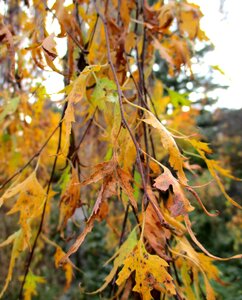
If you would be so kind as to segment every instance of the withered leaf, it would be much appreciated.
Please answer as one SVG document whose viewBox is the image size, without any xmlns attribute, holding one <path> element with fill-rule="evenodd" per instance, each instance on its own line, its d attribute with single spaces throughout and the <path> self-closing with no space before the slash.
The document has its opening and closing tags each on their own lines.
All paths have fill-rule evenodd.
<svg viewBox="0 0 242 300">
<path fill-rule="evenodd" d="M 169 169 L 164 166 L 163 167 L 164 172 L 159 176 L 155 179 L 155 183 L 154 186 L 158 189 L 162 191 L 166 191 L 171 187 L 168 203 L 167 205 L 169 210 L 171 211 L 172 216 L 176 216 L 183 215 L 193 210 L 194 209 L 191 205 L 189 201 L 185 196 L 183 191 L 179 183 L 175 177 L 172 174 Z"/>
<path fill-rule="evenodd" d="M 77 171 L 74 167 L 72 170 L 72 177 L 64 193 L 62 194 L 60 202 L 60 212 L 58 229 L 61 230 L 66 226 L 68 220 L 74 213 L 76 209 L 77 208 L 81 206 L 80 191 L 80 184 Z"/>
<path fill-rule="evenodd" d="M 161 142 L 163 146 L 168 152 L 170 157 L 169 160 L 170 165 L 177 171 L 178 177 L 182 184 L 186 184 L 187 183 L 187 179 L 183 169 L 184 158 L 181 154 L 175 141 L 171 134 L 160 121 L 158 121 L 156 117 L 150 112 L 146 110 L 146 114 L 147 118 L 142 120 L 152 126 L 158 130 L 161 137 Z"/>
<path fill-rule="evenodd" d="M 142 241 L 140 240 L 135 248 L 128 256 L 124 261 L 124 266 L 118 275 L 116 282 L 119 286 L 127 279 L 128 279 L 131 273 L 135 270 L 135 280 L 136 284 L 132 290 L 139 293 L 142 295 L 142 299 L 147 300 L 153 299 L 150 292 L 154 289 L 158 290 L 165 294 L 172 295 L 176 294 L 175 287 L 171 275 L 167 272 L 166 268 L 168 265 L 166 261 L 156 255 L 150 255 L 146 250 L 144 245 Z"/>
</svg>

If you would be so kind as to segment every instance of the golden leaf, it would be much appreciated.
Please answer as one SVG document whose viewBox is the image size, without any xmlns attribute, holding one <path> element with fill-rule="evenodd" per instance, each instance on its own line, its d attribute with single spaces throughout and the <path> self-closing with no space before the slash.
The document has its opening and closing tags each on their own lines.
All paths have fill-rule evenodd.
<svg viewBox="0 0 242 300">
<path fill-rule="evenodd" d="M 67 137 L 70 135 L 71 131 L 71 123 L 76 121 L 75 120 L 74 109 L 74 105 L 82 100 L 83 96 L 84 98 L 86 94 L 86 83 L 88 76 L 91 72 L 98 72 L 102 66 L 98 65 L 93 65 L 91 66 L 86 66 L 85 68 L 78 77 L 70 86 L 70 90 L 68 95 L 66 98 L 66 102 L 68 102 L 67 109 L 66 109 L 64 118 L 66 126 L 66 133 Z"/>
<path fill-rule="evenodd" d="M 37 180 L 35 170 L 30 176 L 21 183 L 17 184 L 17 185 L 9 188 L 3 195 L 0 199 L 0 206 L 7 200 L 18 194 L 20 194 L 16 202 L 12 208 L 7 214 L 11 214 L 15 213 L 19 211 L 20 213 L 19 222 L 23 230 L 24 239 L 26 243 L 30 246 L 30 239 L 32 234 L 31 231 L 31 222 L 37 218 L 42 214 L 43 208 L 44 203 L 46 198 L 46 194 L 44 190 Z"/>
<path fill-rule="evenodd" d="M 130 253 L 133 249 L 137 243 L 137 238 L 135 230 L 135 228 L 129 235 L 125 242 L 124 242 L 118 250 L 113 256 L 114 257 L 110 258 L 106 264 L 111 260 L 114 259 L 113 266 L 112 270 L 110 272 L 105 278 L 105 283 L 97 290 L 89 294 L 99 293 L 105 289 L 112 280 L 116 273 L 118 269 L 123 263 L 125 259 Z"/>
<path fill-rule="evenodd" d="M 202 16 L 202 14 L 198 6 L 194 4 L 182 3 L 181 6 L 181 10 L 179 16 L 179 27 L 180 31 L 183 36 L 188 36 L 188 38 L 192 40 L 196 38 L 199 30 L 199 25 L 200 19 Z"/>
<path fill-rule="evenodd" d="M 233 205 L 241 209 L 242 209 L 242 206 L 240 205 L 235 201 L 228 195 L 222 182 L 218 174 L 219 173 L 224 176 L 231 179 L 240 181 L 242 179 L 240 179 L 236 177 L 231 174 L 230 170 L 225 169 L 219 165 L 219 162 L 215 160 L 209 159 L 206 157 L 205 152 L 210 153 L 211 153 L 211 149 L 208 147 L 206 143 L 197 142 L 197 141 L 191 139 L 187 140 L 190 142 L 200 155 L 207 165 L 209 171 L 216 181 L 221 191 L 227 200 Z"/>
<path fill-rule="evenodd" d="M 150 292 L 154 289 L 158 290 L 169 295 L 173 295 L 177 293 L 176 292 L 172 277 L 165 268 L 168 267 L 168 263 L 157 255 L 150 255 L 146 250 L 144 245 L 142 241 L 140 240 L 134 250 L 128 256 L 124 261 L 124 266 L 118 275 L 116 282 L 119 286 L 127 279 L 128 279 L 131 273 L 135 270 L 135 278 L 136 284 L 132 290 L 141 294 L 143 300 L 148 300 L 153 299 Z"/>
<path fill-rule="evenodd" d="M 16 259 L 19 257 L 20 253 L 24 251 L 27 247 L 27 245 L 24 240 L 24 237 L 23 232 L 21 229 L 14 233 L 6 240 L 0 244 L 0 247 L 4 247 L 12 243 L 14 243 L 13 244 L 10 261 L 8 271 L 7 277 L 6 277 L 4 286 L 0 293 L 0 297 L 1 299 L 3 295 L 7 289 L 10 282 L 12 278 L 13 271 L 15 264 Z"/>
<path fill-rule="evenodd" d="M 199 281 L 198 272 L 201 272 L 203 276 L 208 300 L 215 300 L 215 293 L 208 279 L 212 279 L 218 281 L 219 281 L 218 269 L 212 264 L 213 260 L 202 253 L 196 252 L 185 237 L 177 238 L 177 244 L 175 248 L 171 252 L 178 255 L 179 259 L 175 261 L 179 268 L 181 268 L 181 273 L 185 287 L 185 291 L 188 299 L 196 299 L 191 288 L 191 281 L 189 284 L 189 272 L 191 272 L 194 277 L 194 284 L 198 286 Z"/>
<path fill-rule="evenodd" d="M 69 289 L 72 281 L 73 275 L 73 267 L 70 261 L 68 260 L 66 260 L 63 264 L 62 262 L 62 267 L 65 272 L 66 281 L 64 289 L 65 290 Z M 55 266 L 58 267 L 59 267 L 61 259 L 67 254 L 58 246 L 56 247 L 55 258 Z"/>
<path fill-rule="evenodd" d="M 158 121 L 156 117 L 150 112 L 146 111 L 147 118 L 142 120 L 152 126 L 158 130 L 161 137 L 161 142 L 163 146 L 168 152 L 170 157 L 169 158 L 169 162 L 170 164 L 177 172 L 178 177 L 181 182 L 181 183 L 185 185 L 187 183 L 187 179 L 183 170 L 184 157 L 182 156 L 174 139 L 171 134 L 165 127 L 162 123 Z"/>
</svg>

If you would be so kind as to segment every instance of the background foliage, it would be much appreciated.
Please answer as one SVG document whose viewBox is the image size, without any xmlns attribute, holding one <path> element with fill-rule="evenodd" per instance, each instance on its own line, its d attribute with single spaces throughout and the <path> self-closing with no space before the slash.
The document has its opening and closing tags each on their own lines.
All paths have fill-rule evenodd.
<svg viewBox="0 0 242 300">
<path fill-rule="evenodd" d="M 134 1 L 76 1 L 69 3 L 62 1 L 10 1 L 4 4 L 4 13 L 0 21 L 1 58 L 0 81 L 2 88 L 0 92 L 0 134 L 1 230 L 2 297 L 8 299 L 112 299 L 201 299 L 241 299 L 240 260 L 220 261 L 220 257 L 231 257 L 232 253 L 241 253 L 241 216 L 240 205 L 241 183 L 233 181 L 241 177 L 241 138 L 239 134 L 241 111 L 219 110 L 211 114 L 207 109 L 215 100 L 208 97 L 211 90 L 224 88 L 213 77 L 214 72 L 222 72 L 218 66 L 207 66 L 208 73 L 204 76 L 197 70 L 204 64 L 203 55 L 213 47 L 199 25 L 202 14 L 198 6 L 184 1 L 156 1 L 152 2 Z M 61 75 L 59 85 L 64 81 L 64 87 L 54 96 L 46 91 L 49 72 Z M 98 290 L 97 294 L 86 294 Z M 232 259 L 242 257 L 236 254 Z"/>
</svg>

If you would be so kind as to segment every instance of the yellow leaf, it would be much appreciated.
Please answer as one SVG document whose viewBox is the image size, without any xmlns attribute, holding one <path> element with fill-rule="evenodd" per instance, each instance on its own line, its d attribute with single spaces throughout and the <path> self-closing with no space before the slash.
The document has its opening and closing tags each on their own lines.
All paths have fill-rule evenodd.
<svg viewBox="0 0 242 300">
<path fill-rule="evenodd" d="M 120 286 L 125 280 L 129 278 L 130 274 L 135 270 L 135 278 L 136 284 L 132 290 L 141 294 L 143 300 L 148 300 L 153 299 L 150 292 L 154 289 L 161 291 L 169 295 L 173 295 L 177 293 L 176 292 L 172 277 L 165 268 L 168 267 L 168 263 L 157 255 L 150 255 L 146 250 L 144 245 L 142 241 L 140 240 L 134 250 L 128 256 L 124 261 L 124 265 L 123 269 L 119 272 L 117 281 L 115 282 Z"/>
<path fill-rule="evenodd" d="M 206 159 L 204 159 L 211 174 L 215 179 L 222 193 L 223 193 L 225 197 L 230 203 L 239 208 L 242 209 L 242 206 L 240 205 L 229 196 L 226 191 L 224 186 L 221 181 L 215 170 L 219 170 L 223 175 L 230 178 L 235 178 L 228 172 L 227 174 L 227 170 L 224 169 L 217 166 L 217 162 L 213 160 L 211 160 L 204 158 Z"/>
<path fill-rule="evenodd" d="M 30 176 L 21 183 L 9 188 L 3 195 L 0 199 L 0 205 L 9 199 L 18 194 L 20 194 L 16 202 L 12 208 L 7 214 L 12 214 L 18 212 L 20 212 L 19 222 L 22 228 L 25 242 L 30 246 L 31 230 L 31 222 L 37 218 L 42 214 L 43 206 L 45 201 L 46 195 L 45 191 L 39 183 L 36 177 L 36 172 L 34 171 Z"/>
<path fill-rule="evenodd" d="M 0 244 L 0 247 L 3 247 L 11 243 L 13 243 L 13 247 L 12 250 L 11 255 L 8 272 L 7 277 L 6 277 L 4 286 L 1 292 L 0 293 L 0 297 L 1 299 L 3 295 L 7 289 L 10 281 L 11 281 L 16 259 L 17 259 L 21 252 L 22 252 L 26 249 L 27 245 L 24 240 L 23 232 L 21 229 L 13 234 L 5 241 Z"/>
<path fill-rule="evenodd" d="M 66 281 L 64 290 L 65 290 L 69 289 L 72 281 L 73 275 L 73 267 L 69 260 L 66 260 L 63 264 L 62 262 L 62 267 L 65 272 Z M 61 259 L 67 254 L 58 246 L 56 247 L 55 260 L 55 266 L 58 267 L 59 267 Z"/>
<path fill-rule="evenodd" d="M 213 65 L 211 66 L 212 68 L 213 69 L 219 72 L 223 75 L 225 75 L 225 72 L 217 65 Z"/>
<path fill-rule="evenodd" d="M 26 279 L 23 289 L 24 289 L 24 300 L 31 300 L 32 298 L 32 296 L 37 295 L 37 283 L 45 283 L 46 281 L 43 277 L 34 275 L 31 271 L 29 271 L 27 276 Z M 20 279 L 23 280 L 23 276 L 22 275 Z"/>
<path fill-rule="evenodd" d="M 91 72 L 96 72 L 100 71 L 101 66 L 99 65 L 91 65 L 93 66 L 88 66 L 84 69 L 76 80 L 71 84 L 71 88 L 66 100 L 68 103 L 67 109 L 66 109 L 64 118 L 66 125 L 66 132 L 67 136 L 69 136 L 71 132 L 71 122 L 75 122 L 74 109 L 74 105 L 82 100 L 83 96 L 84 98 L 86 94 L 86 83 L 88 76 Z"/>
<path fill-rule="evenodd" d="M 130 253 L 133 249 L 137 243 L 137 238 L 135 230 L 135 228 L 130 234 L 126 240 L 121 246 L 111 259 L 109 259 L 109 260 L 106 264 L 111 260 L 114 258 L 116 258 L 114 260 L 113 267 L 110 273 L 106 276 L 105 281 L 105 282 L 99 289 L 94 292 L 93 292 L 89 294 L 99 293 L 105 289 L 111 281 L 115 275 L 118 269 L 123 263 L 125 259 Z"/>
<path fill-rule="evenodd" d="M 195 149 L 203 151 L 210 154 L 212 153 L 212 149 L 209 147 L 207 143 L 201 142 L 194 139 L 189 139 L 189 142 L 192 144 Z"/>
<path fill-rule="evenodd" d="M 182 184 L 186 185 L 187 181 L 187 179 L 183 170 L 184 157 L 181 154 L 174 139 L 171 134 L 165 127 L 162 123 L 158 121 L 156 117 L 150 112 L 146 111 L 147 118 L 142 120 L 147 123 L 151 125 L 158 130 L 161 137 L 161 142 L 163 146 L 168 152 L 170 157 L 169 160 L 170 165 L 174 168 L 177 172 L 178 177 Z"/>
<path fill-rule="evenodd" d="M 195 283 L 193 284 L 198 284 L 199 277 L 196 276 L 197 272 L 201 272 L 203 276 L 207 295 L 207 300 L 215 300 L 215 294 L 213 289 L 208 279 L 218 280 L 218 270 L 212 263 L 213 260 L 202 253 L 196 252 L 185 237 L 181 238 L 177 238 L 177 244 L 174 250 L 171 250 L 171 252 L 180 256 L 180 258 L 176 262 L 181 269 L 181 273 L 185 287 L 186 294 L 188 299 L 194 299 L 194 294 L 190 287 L 189 279 L 188 275 L 190 271 L 194 275 L 194 279 Z M 186 268 L 185 273 L 183 268 Z M 181 262 L 182 266 L 179 266 Z"/>
<path fill-rule="evenodd" d="M 242 206 L 240 205 L 235 201 L 228 195 L 222 182 L 217 173 L 217 172 L 226 177 L 235 180 L 240 180 L 238 181 L 242 180 L 232 175 L 230 171 L 220 166 L 218 161 L 206 158 L 205 152 L 210 153 L 213 151 L 208 147 L 206 143 L 198 142 L 195 140 L 189 139 L 188 141 L 191 143 L 198 152 L 207 165 L 209 171 L 216 181 L 221 191 L 227 200 L 233 205 L 241 209 L 242 209 Z"/>
<path fill-rule="evenodd" d="M 188 38 L 192 40 L 196 38 L 198 33 L 199 27 L 199 22 L 202 15 L 200 11 L 198 6 L 194 4 L 183 3 L 182 5 L 181 3 L 181 10 L 179 16 L 180 20 L 179 21 L 179 28 L 182 35 L 186 37 L 187 34 Z"/>
</svg>

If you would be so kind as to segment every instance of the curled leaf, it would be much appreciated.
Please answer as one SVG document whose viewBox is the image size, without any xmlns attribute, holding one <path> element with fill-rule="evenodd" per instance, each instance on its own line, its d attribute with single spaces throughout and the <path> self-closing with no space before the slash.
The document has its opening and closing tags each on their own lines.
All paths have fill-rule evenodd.
<svg viewBox="0 0 242 300">
<path fill-rule="evenodd" d="M 169 162 L 170 164 L 177 172 L 178 177 L 182 184 L 186 184 L 187 183 L 187 179 L 183 169 L 184 158 L 181 154 L 175 141 L 171 134 L 160 121 L 158 121 L 156 117 L 150 112 L 146 111 L 147 118 L 142 120 L 152 126 L 158 130 L 161 137 L 161 142 L 163 146 L 168 152 L 170 157 L 169 158 Z"/>
<path fill-rule="evenodd" d="M 154 186 L 158 189 L 162 191 L 166 191 L 170 189 L 171 186 L 171 189 L 169 193 L 170 197 L 167 206 L 173 216 L 183 215 L 193 210 L 194 209 L 191 205 L 189 201 L 185 196 L 183 191 L 179 183 L 175 177 L 172 174 L 169 169 L 164 166 L 163 165 L 164 172 L 159 176 L 155 179 L 155 181 Z"/>
</svg>

